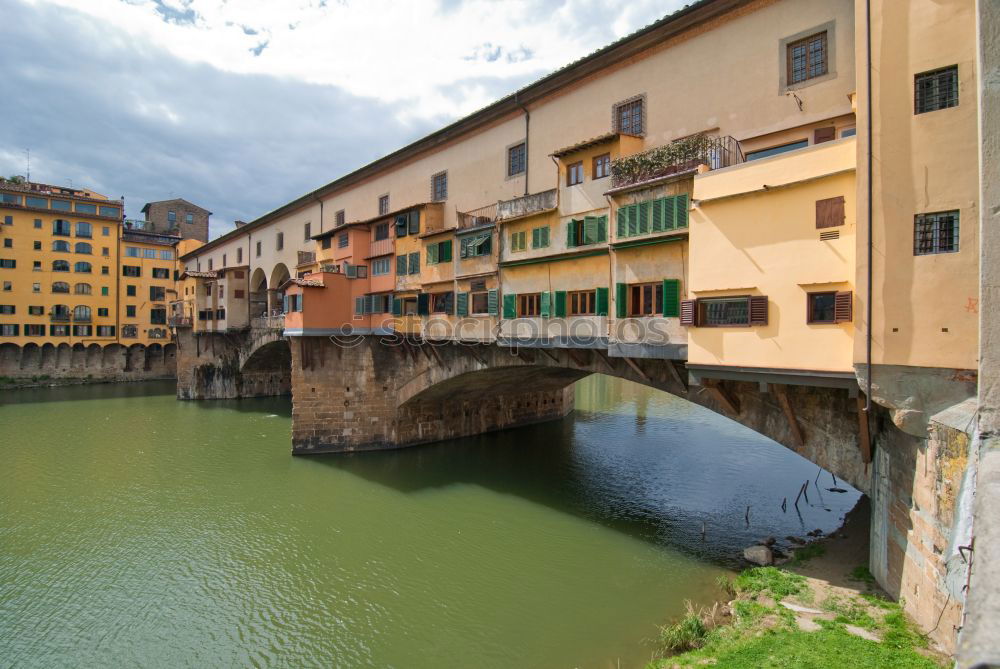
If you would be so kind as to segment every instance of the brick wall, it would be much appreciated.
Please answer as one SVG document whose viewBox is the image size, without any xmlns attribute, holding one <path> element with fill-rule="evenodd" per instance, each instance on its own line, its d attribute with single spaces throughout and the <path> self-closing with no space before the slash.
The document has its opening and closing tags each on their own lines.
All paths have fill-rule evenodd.
<svg viewBox="0 0 1000 669">
<path fill-rule="evenodd" d="M 193 208 L 182 200 L 169 200 L 161 202 L 151 203 L 146 214 L 147 220 L 151 222 L 153 232 L 179 235 L 183 238 L 197 239 L 204 242 L 208 242 L 209 226 L 209 213 Z M 170 223 L 168 219 L 169 211 L 174 211 L 176 215 L 176 222 Z M 193 223 L 185 223 L 185 216 L 188 212 L 193 215 Z"/>
</svg>

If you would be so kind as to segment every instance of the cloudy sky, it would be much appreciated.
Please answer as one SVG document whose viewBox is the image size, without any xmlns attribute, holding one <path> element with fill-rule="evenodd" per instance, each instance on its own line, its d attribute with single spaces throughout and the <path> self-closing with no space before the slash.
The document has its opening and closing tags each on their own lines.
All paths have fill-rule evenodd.
<svg viewBox="0 0 1000 669">
<path fill-rule="evenodd" d="M 127 215 L 138 218 L 143 202 L 180 196 L 213 211 L 212 237 L 229 230 L 236 219 L 250 220 L 492 101 L 682 6 L 679 0 L 0 0 L 0 55 L 5 83 L 0 115 L 0 175 L 24 174 L 29 148 L 32 181 L 87 187 L 113 197 L 125 196 Z"/>
</svg>

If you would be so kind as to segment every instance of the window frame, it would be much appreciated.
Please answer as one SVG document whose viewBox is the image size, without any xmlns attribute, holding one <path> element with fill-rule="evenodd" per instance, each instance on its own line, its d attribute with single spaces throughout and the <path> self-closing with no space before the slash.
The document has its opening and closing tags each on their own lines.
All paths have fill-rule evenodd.
<svg viewBox="0 0 1000 669">
<path fill-rule="evenodd" d="M 785 44 L 785 50 L 786 82 L 788 86 L 796 86 L 829 74 L 830 68 L 829 31 L 822 29 L 804 37 L 796 39 Z M 821 42 L 822 71 L 812 75 L 813 66 L 812 55 L 812 45 L 818 38 Z M 804 47 L 805 62 L 803 69 L 804 75 L 798 79 L 794 78 L 796 70 L 794 65 L 795 57 L 793 50 L 799 47 Z"/>
<path fill-rule="evenodd" d="M 960 240 L 961 227 L 960 222 L 960 209 L 943 211 L 914 214 L 914 242 L 913 251 L 915 256 L 938 255 L 948 253 L 958 253 L 961 247 Z M 946 216 L 953 217 L 952 228 L 949 234 L 952 243 L 950 248 L 944 250 L 940 247 L 942 218 Z M 930 223 L 930 246 L 922 249 L 921 224 Z"/>
<path fill-rule="evenodd" d="M 646 107 L 646 95 L 643 93 L 615 103 L 612 108 L 612 127 L 614 131 L 623 134 L 635 136 L 644 136 L 646 131 L 647 112 Z M 623 112 L 629 113 L 629 119 L 627 124 L 623 122 L 624 117 Z M 636 120 L 638 114 L 638 130 L 634 127 Z"/>
<path fill-rule="evenodd" d="M 721 328 L 731 327 L 734 328 L 747 328 L 751 327 L 750 302 L 751 295 L 741 295 L 737 296 L 731 296 L 707 298 L 698 298 L 697 303 L 697 319 L 698 327 Z M 707 307 L 712 304 L 724 302 L 736 302 L 742 300 L 745 304 L 746 323 L 710 323 L 707 318 Z"/>
<path fill-rule="evenodd" d="M 516 296 L 516 318 L 537 317 L 541 316 L 541 292 L 536 293 L 518 293 Z"/>
<path fill-rule="evenodd" d="M 574 291 L 568 291 L 566 297 L 566 312 L 567 316 L 591 316 L 596 315 L 596 295 L 597 291 L 595 287 L 594 289 Z"/>
<path fill-rule="evenodd" d="M 526 140 L 522 140 L 507 147 L 506 154 L 506 177 L 511 178 L 520 176 L 526 173 L 527 165 L 527 144 Z"/>
<path fill-rule="evenodd" d="M 448 172 L 446 170 L 436 173 L 431 176 L 431 201 L 438 202 L 447 200 L 448 196 Z"/>
<path fill-rule="evenodd" d="M 566 172 L 566 187 L 570 187 L 582 184 L 584 182 L 583 165 L 583 161 L 581 160 L 567 165 Z"/>
<path fill-rule="evenodd" d="M 663 281 L 647 282 L 627 284 L 628 290 L 628 302 L 626 312 L 628 318 L 639 318 L 663 316 Z M 650 311 L 645 311 L 647 296 L 651 301 L 649 305 Z"/>
<path fill-rule="evenodd" d="M 807 309 L 806 320 L 807 324 L 837 324 L 836 313 L 836 299 L 837 291 L 817 291 L 815 292 L 808 292 L 806 297 Z M 831 298 L 830 311 L 830 319 L 820 319 L 816 317 L 816 312 L 814 302 L 814 298 L 828 297 Z"/>
<path fill-rule="evenodd" d="M 609 151 L 592 158 L 592 172 L 591 179 L 594 180 L 610 177 L 610 171 L 611 155 Z"/>
<path fill-rule="evenodd" d="M 954 64 L 936 69 L 914 74 L 914 115 L 919 115 L 960 106 L 960 86 L 958 65 Z M 940 77 L 946 74 L 950 75 L 950 88 L 945 97 L 943 105 L 930 107 L 928 103 L 936 100 L 939 104 L 942 100 Z M 930 80 L 938 92 L 932 97 L 922 97 L 920 85 L 922 80 Z M 923 101 L 924 107 L 920 107 Z"/>
</svg>

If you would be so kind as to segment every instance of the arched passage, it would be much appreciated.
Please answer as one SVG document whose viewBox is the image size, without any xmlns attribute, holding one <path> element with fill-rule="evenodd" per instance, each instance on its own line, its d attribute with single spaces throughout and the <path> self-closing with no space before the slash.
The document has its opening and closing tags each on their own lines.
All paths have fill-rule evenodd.
<svg viewBox="0 0 1000 669">
<path fill-rule="evenodd" d="M 283 294 L 277 288 L 286 282 L 291 276 L 287 267 L 282 263 L 278 263 L 272 270 L 269 281 L 268 300 L 268 307 L 269 313 L 273 314 L 280 313 L 282 308 Z"/>
<path fill-rule="evenodd" d="M 251 318 L 254 318 L 266 315 L 268 308 L 268 303 L 267 288 L 268 290 L 267 278 L 264 270 L 258 267 L 254 271 L 250 280 L 250 310 Z"/>
<path fill-rule="evenodd" d="M 277 339 L 261 346 L 253 351 L 242 364 L 236 380 L 240 397 L 284 395 L 291 393 L 291 354 L 288 341 L 284 339 Z"/>
</svg>

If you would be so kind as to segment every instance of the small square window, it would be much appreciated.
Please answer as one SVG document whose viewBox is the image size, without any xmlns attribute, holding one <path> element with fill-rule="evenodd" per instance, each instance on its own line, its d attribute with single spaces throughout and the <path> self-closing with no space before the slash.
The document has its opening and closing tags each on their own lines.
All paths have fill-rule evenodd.
<svg viewBox="0 0 1000 669">
<path fill-rule="evenodd" d="M 835 292 L 808 293 L 808 305 L 807 322 L 820 324 L 825 323 L 835 323 Z"/>
<path fill-rule="evenodd" d="M 133 305 L 126 305 L 126 317 L 132 318 L 136 318 L 136 307 Z"/>
<path fill-rule="evenodd" d="M 959 211 L 949 211 L 936 213 L 920 214 L 915 217 L 914 255 L 923 255 L 956 252 L 959 250 Z"/>
<path fill-rule="evenodd" d="M 40 219 L 34 219 L 34 228 L 39 229 L 43 228 L 42 227 L 42 220 Z"/>
<path fill-rule="evenodd" d="M 13 246 L 13 240 L 10 238 L 4 238 L 3 243 L 4 241 L 4 248 L 12 248 Z"/>
<path fill-rule="evenodd" d="M 514 176 L 525 172 L 526 168 L 526 143 L 522 142 L 508 148 L 507 155 L 507 177 Z"/>
<path fill-rule="evenodd" d="M 827 32 L 823 31 L 787 45 L 786 61 L 787 65 L 787 81 L 789 85 L 800 83 L 809 79 L 825 75 L 828 71 L 827 54 Z"/>
<path fill-rule="evenodd" d="M 578 162 L 571 164 L 567 167 L 567 186 L 571 186 L 583 183 L 583 165 L 582 161 L 578 161 Z"/>
<path fill-rule="evenodd" d="M 959 93 L 958 86 L 958 69 L 956 65 L 915 75 L 915 114 L 919 114 L 957 106 Z"/>
<path fill-rule="evenodd" d="M 33 250 L 40 250 L 42 249 L 42 245 L 41 241 L 34 241 L 33 244 Z"/>
</svg>

